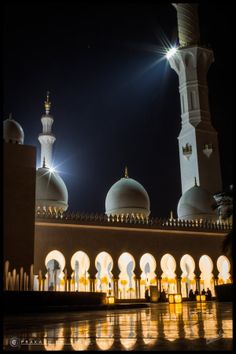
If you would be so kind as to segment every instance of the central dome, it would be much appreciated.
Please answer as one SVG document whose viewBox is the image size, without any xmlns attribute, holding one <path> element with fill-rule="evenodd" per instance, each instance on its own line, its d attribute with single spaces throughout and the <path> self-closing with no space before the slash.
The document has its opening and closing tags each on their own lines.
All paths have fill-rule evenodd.
<svg viewBox="0 0 236 354">
<path fill-rule="evenodd" d="M 145 217 L 148 218 L 150 211 L 150 202 L 149 197 L 146 191 L 142 185 L 134 179 L 130 178 L 126 175 L 126 176 L 115 183 L 110 189 L 107 194 L 105 202 L 106 215 L 117 215 Z"/>
<path fill-rule="evenodd" d="M 63 211 L 67 210 L 68 206 L 68 192 L 65 184 L 61 177 L 55 172 L 51 172 L 47 167 L 40 167 L 36 172 L 36 210 L 48 210 Z"/>
</svg>

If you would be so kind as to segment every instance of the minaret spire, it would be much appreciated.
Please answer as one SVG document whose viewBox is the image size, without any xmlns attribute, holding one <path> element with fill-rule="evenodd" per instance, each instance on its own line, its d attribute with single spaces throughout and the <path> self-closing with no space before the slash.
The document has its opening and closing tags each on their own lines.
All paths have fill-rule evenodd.
<svg viewBox="0 0 236 354">
<path fill-rule="evenodd" d="M 54 135 L 51 131 L 53 122 L 54 122 L 53 118 L 50 114 L 51 103 L 49 97 L 49 91 L 47 91 L 46 100 L 44 103 L 45 110 L 45 114 L 43 115 L 41 119 L 43 130 L 41 134 L 40 133 L 38 139 L 41 145 L 41 166 L 47 166 L 47 168 L 51 168 L 52 166 L 52 147 L 56 139 Z"/>
<path fill-rule="evenodd" d="M 46 115 L 49 115 L 50 113 L 51 102 L 49 101 L 49 97 L 50 93 L 48 90 L 47 93 L 46 100 L 44 106 L 45 104 L 45 111 Z"/>
<path fill-rule="evenodd" d="M 128 168 L 129 167 L 125 166 L 125 178 L 129 178 L 128 175 Z"/>
<path fill-rule="evenodd" d="M 178 137 L 180 166 L 182 190 L 182 194 L 193 186 L 194 176 L 197 180 L 199 185 L 213 194 L 222 189 L 221 180 L 221 175 L 217 133 L 212 125 L 209 105 L 208 94 L 207 72 L 211 64 L 214 60 L 213 51 L 209 48 L 204 47 L 200 45 L 200 36 L 198 16 L 198 5 L 194 3 L 177 3 L 173 4 L 177 11 L 177 15 L 179 44 L 178 50 L 171 56 L 167 57 L 169 61 L 171 68 L 175 70 L 179 79 L 179 89 L 181 109 L 181 130 Z M 212 149 L 205 149 L 211 145 Z"/>
<path fill-rule="evenodd" d="M 42 167 L 45 168 L 46 168 L 45 157 L 44 155 L 43 159 L 43 163 Z"/>
</svg>

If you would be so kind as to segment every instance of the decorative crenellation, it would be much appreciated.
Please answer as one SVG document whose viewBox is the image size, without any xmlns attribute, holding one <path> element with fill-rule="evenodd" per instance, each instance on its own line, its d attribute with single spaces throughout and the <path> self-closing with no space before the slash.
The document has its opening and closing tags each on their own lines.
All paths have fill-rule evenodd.
<svg viewBox="0 0 236 354">
<path fill-rule="evenodd" d="M 72 221 L 75 223 L 81 223 L 86 222 L 95 224 L 99 225 L 104 224 L 111 225 L 109 224 L 130 225 L 144 225 L 150 227 L 158 227 L 168 229 L 168 228 L 173 229 L 180 228 L 189 229 L 214 230 L 218 231 L 231 230 L 233 225 L 228 222 L 208 220 L 200 219 L 202 220 L 184 220 L 172 218 L 152 218 L 129 216 L 125 217 L 120 215 L 108 215 L 103 214 L 66 212 L 61 211 L 37 210 L 36 214 L 36 218 L 41 219 L 39 218 L 55 220 L 60 219 L 64 221 Z"/>
</svg>

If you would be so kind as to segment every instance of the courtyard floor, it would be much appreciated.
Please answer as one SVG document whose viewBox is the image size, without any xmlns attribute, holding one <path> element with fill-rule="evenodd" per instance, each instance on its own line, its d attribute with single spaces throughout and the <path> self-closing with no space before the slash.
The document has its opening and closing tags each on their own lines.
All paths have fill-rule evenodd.
<svg viewBox="0 0 236 354">
<path fill-rule="evenodd" d="M 76 350 L 91 351 L 109 350 L 113 351 L 126 350 L 157 351 L 182 350 L 192 351 L 213 350 L 220 350 L 229 351 L 233 349 L 232 317 L 232 303 L 228 302 L 222 303 L 212 301 L 204 303 L 188 302 L 181 304 L 152 304 L 147 308 L 125 309 L 106 311 L 75 312 L 15 315 L 10 315 L 4 318 L 4 350 L 30 351 L 55 350 L 72 351 Z"/>
</svg>

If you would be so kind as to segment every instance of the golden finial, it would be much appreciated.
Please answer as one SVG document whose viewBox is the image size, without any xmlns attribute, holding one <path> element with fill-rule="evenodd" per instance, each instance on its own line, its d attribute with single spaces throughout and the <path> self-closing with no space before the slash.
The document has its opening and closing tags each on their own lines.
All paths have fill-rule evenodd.
<svg viewBox="0 0 236 354">
<path fill-rule="evenodd" d="M 125 166 L 125 178 L 129 178 L 128 175 L 128 168 L 129 167 Z"/>
<path fill-rule="evenodd" d="M 43 166 L 41 167 L 46 168 L 45 157 L 44 155 L 43 162 Z"/>
<path fill-rule="evenodd" d="M 45 103 L 45 109 L 46 115 L 49 115 L 50 111 L 51 103 L 49 100 L 49 97 L 50 93 L 51 92 L 47 91 L 47 97 Z"/>
</svg>

